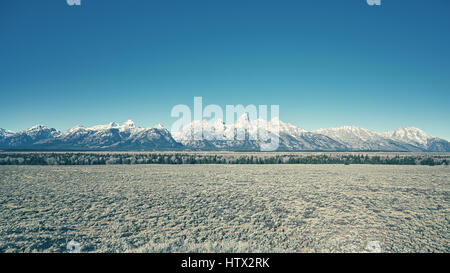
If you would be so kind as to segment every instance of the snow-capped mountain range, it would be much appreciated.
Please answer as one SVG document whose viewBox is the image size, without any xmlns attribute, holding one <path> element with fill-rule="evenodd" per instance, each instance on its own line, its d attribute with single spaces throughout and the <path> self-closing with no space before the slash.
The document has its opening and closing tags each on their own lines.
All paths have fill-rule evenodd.
<svg viewBox="0 0 450 273">
<path fill-rule="evenodd" d="M 279 141 L 278 151 L 399 151 L 422 152 L 450 152 L 450 141 L 434 137 L 417 128 L 411 127 L 401 127 L 394 131 L 380 132 L 352 126 L 345 126 L 337 128 L 320 129 L 311 132 L 276 119 L 268 121 L 262 119 L 250 120 L 247 114 L 243 114 L 232 124 L 227 124 L 220 120 L 210 121 L 194 121 L 178 131 L 170 132 L 159 124 L 153 128 L 145 128 L 137 127 L 131 119 L 123 124 L 112 123 L 90 127 L 77 126 L 62 132 L 42 125 L 37 125 L 20 132 L 14 132 L 0 128 L 0 149 L 7 150 L 92 150 L 125 151 L 178 150 L 213 150 L 236 151 L 259 151 L 261 146 L 275 136 Z"/>
<path fill-rule="evenodd" d="M 184 148 L 181 144 L 175 141 L 168 130 L 159 125 L 154 128 L 142 128 L 136 127 L 133 121 L 130 120 L 121 125 L 114 122 L 106 125 L 100 125 L 87 128 L 79 125 L 73 128 L 60 132 L 53 128 L 49 128 L 41 125 L 37 125 L 23 131 L 15 133 L 10 132 L 4 134 L 0 133 L 0 149 L 26 149 L 49 150 L 131 150 L 170 150 Z M 7 130 L 0 129 L 2 132 Z"/>
</svg>

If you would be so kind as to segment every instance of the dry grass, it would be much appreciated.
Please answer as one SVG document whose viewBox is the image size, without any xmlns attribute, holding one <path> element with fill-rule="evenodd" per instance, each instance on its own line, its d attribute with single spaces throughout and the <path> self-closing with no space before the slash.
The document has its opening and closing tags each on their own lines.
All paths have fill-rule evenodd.
<svg viewBox="0 0 450 273">
<path fill-rule="evenodd" d="M 421 166 L 339 165 L 116 165 L 112 166 L 0 166 L 0 252 L 64 252 L 67 241 L 74 239 L 82 244 L 82 251 L 101 252 L 356 252 L 363 251 L 368 241 L 379 241 L 384 252 L 450 252 L 449 211 L 450 168 Z"/>
</svg>

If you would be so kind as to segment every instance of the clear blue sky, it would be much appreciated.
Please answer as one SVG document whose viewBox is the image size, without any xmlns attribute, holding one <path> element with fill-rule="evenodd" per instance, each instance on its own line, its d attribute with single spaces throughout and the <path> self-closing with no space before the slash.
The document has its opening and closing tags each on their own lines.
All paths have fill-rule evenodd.
<svg viewBox="0 0 450 273">
<path fill-rule="evenodd" d="M 280 104 L 280 119 L 310 130 L 348 125 L 378 130 L 390 130 L 402 126 L 416 126 L 435 136 L 450 139 L 449 107 L 450 101 L 450 0 L 383 0 L 380 7 L 369 7 L 364 0 L 138 0 L 82 0 L 82 6 L 68 6 L 65 0 L 5 0 L 0 5 L 0 128 L 21 130 L 40 123 L 63 130 L 78 124 L 88 126 L 132 119 L 140 126 L 151 126 L 160 122 L 169 128 L 175 119 L 170 117 L 170 109 L 177 104 L 193 105 L 193 96 L 203 96 L 204 104 Z"/>
</svg>

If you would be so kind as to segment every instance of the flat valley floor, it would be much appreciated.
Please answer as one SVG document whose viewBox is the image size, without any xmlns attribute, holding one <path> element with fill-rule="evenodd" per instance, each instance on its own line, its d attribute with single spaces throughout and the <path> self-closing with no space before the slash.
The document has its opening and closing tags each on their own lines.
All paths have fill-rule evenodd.
<svg viewBox="0 0 450 273">
<path fill-rule="evenodd" d="M 0 166 L 0 252 L 67 252 L 66 245 L 72 239 L 80 243 L 82 252 L 364 252 L 368 242 L 378 241 L 383 252 L 450 252 L 450 168 L 443 166 L 325 165 L 107 165 L 103 166 Z"/>
</svg>

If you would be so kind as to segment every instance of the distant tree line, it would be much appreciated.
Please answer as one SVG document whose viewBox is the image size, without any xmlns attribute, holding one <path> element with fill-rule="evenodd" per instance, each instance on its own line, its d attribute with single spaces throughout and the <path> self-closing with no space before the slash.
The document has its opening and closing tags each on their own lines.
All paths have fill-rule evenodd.
<svg viewBox="0 0 450 273">
<path fill-rule="evenodd" d="M 97 165 L 120 164 L 343 164 L 347 165 L 352 164 L 374 164 L 397 165 L 449 165 L 450 161 L 450 156 L 419 154 L 390 155 L 348 154 L 303 154 L 299 153 L 295 154 L 242 154 L 184 153 L 76 153 L 72 152 L 64 153 L 55 153 L 47 152 L 39 153 L 35 152 L 27 153 L 0 153 L 0 165 Z"/>
</svg>

